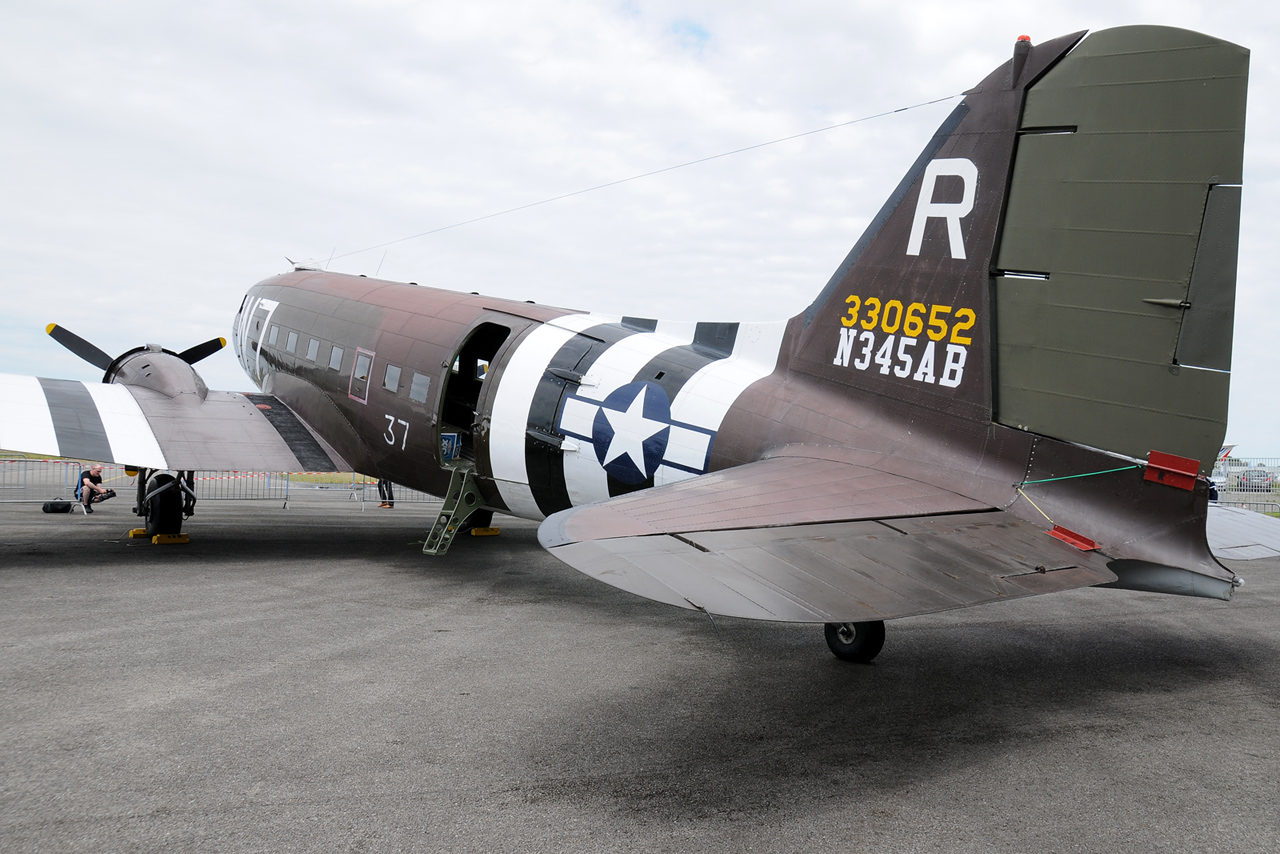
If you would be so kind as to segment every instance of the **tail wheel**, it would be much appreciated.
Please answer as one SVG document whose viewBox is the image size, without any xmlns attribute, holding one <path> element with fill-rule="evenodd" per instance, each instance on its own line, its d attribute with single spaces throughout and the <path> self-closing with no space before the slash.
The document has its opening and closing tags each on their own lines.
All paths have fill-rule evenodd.
<svg viewBox="0 0 1280 854">
<path fill-rule="evenodd" d="M 825 636 L 829 647 L 834 655 L 843 660 L 859 663 L 869 663 L 877 656 L 883 647 L 886 635 L 884 621 L 871 621 L 854 623 L 825 623 Z"/>
<path fill-rule="evenodd" d="M 150 537 L 163 534 L 180 534 L 183 518 L 183 497 L 177 479 L 166 473 L 157 475 L 148 482 L 145 505 L 146 535 Z"/>
</svg>

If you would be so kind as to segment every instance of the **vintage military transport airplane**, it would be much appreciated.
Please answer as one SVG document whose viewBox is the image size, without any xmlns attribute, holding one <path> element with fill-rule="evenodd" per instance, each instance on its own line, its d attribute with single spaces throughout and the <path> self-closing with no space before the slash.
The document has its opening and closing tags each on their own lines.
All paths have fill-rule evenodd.
<svg viewBox="0 0 1280 854">
<path fill-rule="evenodd" d="M 553 555 L 593 577 L 643 596 L 711 614 L 823 624 L 836 656 L 866 662 L 880 651 L 887 619 L 1078 587 L 1105 586 L 1229 599 L 1238 580 L 1206 547 L 1207 472 L 1223 439 L 1227 411 L 1248 62 L 1246 49 L 1201 34 L 1139 25 L 1015 46 L 1012 58 L 980 82 L 948 117 L 812 305 L 785 323 L 702 323 L 605 316 L 302 268 L 252 286 L 235 319 L 230 340 L 260 395 L 210 391 L 191 365 L 226 343 L 219 339 L 177 354 L 152 344 L 115 358 L 56 325 L 49 334 L 106 371 L 102 385 L 0 374 L 0 447 L 141 467 L 137 508 L 153 531 L 177 531 L 193 509 L 192 470 L 356 470 L 447 497 L 425 550 L 442 553 L 455 533 L 497 511 L 540 520 L 539 539 Z"/>
</svg>

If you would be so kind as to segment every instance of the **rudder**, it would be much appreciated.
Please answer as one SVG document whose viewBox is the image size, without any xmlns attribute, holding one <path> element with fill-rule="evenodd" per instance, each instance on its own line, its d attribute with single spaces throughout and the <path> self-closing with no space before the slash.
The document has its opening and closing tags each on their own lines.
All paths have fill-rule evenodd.
<svg viewBox="0 0 1280 854">
<path fill-rule="evenodd" d="M 1139 458 L 1154 449 L 1198 460 L 1207 474 L 1225 435 L 1239 223 L 1248 50 L 1195 32 L 1138 25 L 1092 34 L 1028 91 L 994 282 L 997 349 L 995 379 L 996 420 L 1006 425 Z M 1032 128 L 1056 128 L 1054 133 L 1035 133 Z"/>
</svg>

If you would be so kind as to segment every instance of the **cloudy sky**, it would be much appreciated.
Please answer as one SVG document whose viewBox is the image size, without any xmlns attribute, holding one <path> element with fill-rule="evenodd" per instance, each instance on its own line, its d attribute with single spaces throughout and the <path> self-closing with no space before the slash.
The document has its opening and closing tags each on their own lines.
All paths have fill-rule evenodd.
<svg viewBox="0 0 1280 854">
<path fill-rule="evenodd" d="M 52 2 L 7 5 L 0 15 L 0 371 L 95 380 L 101 376 L 44 335 L 45 324 L 59 322 L 113 354 L 150 341 L 178 350 L 228 331 L 246 287 L 289 267 L 284 257 L 325 263 L 338 270 L 598 311 L 708 320 L 779 320 L 800 311 L 820 289 L 954 102 L 953 99 L 408 240 L 400 238 L 692 160 L 960 93 L 1007 59 L 1018 34 L 1037 42 L 1077 30 L 1152 22 L 1198 30 L 1247 46 L 1252 55 L 1232 401 L 1228 438 L 1248 456 L 1280 456 L 1280 395 L 1276 395 L 1280 297 L 1269 255 L 1280 221 L 1280 53 L 1280 15 L 1261 2 L 885 2 L 794 0 L 788 3 L 547 0 L 539 3 L 286 0 L 197 4 Z M 228 349 L 200 365 L 215 388 L 250 388 Z"/>
</svg>

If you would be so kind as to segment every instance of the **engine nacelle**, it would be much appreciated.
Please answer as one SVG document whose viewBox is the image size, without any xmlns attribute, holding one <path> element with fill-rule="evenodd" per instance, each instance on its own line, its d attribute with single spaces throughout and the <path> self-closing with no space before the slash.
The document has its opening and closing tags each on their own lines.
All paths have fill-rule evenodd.
<svg viewBox="0 0 1280 854">
<path fill-rule="evenodd" d="M 155 344 L 150 344 L 129 351 L 116 358 L 109 366 L 104 377 L 104 382 L 124 384 L 128 386 L 148 388 L 175 400 L 183 395 L 192 395 L 198 401 L 204 401 L 208 394 L 208 387 L 192 366 L 174 353 Z"/>
</svg>

